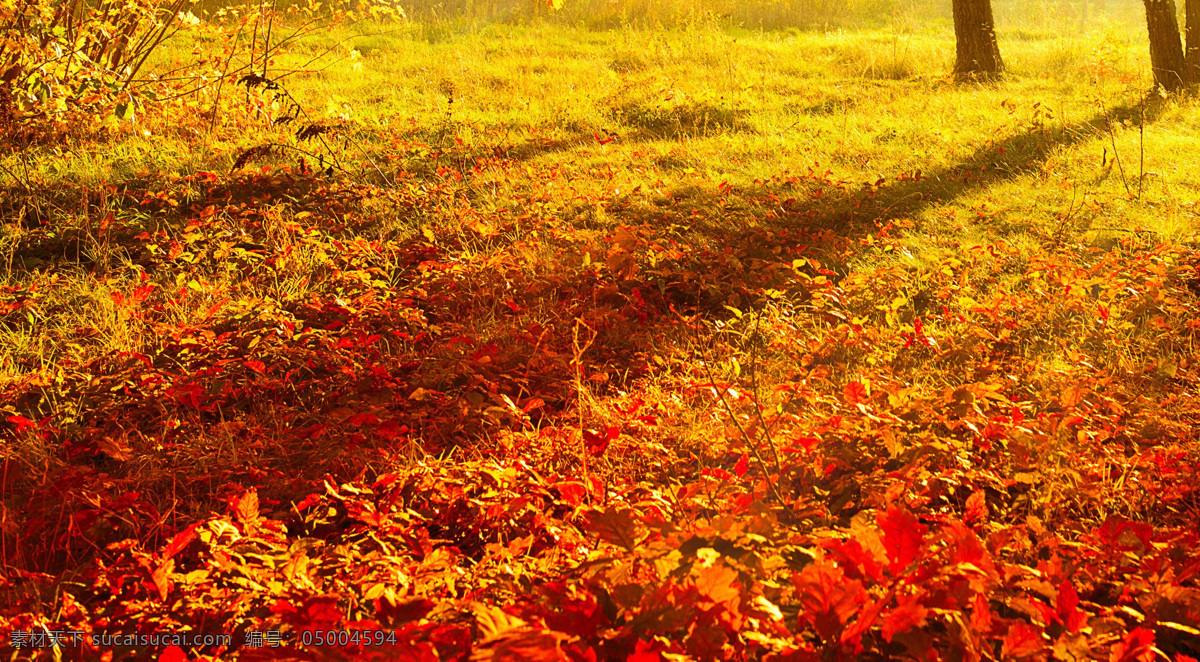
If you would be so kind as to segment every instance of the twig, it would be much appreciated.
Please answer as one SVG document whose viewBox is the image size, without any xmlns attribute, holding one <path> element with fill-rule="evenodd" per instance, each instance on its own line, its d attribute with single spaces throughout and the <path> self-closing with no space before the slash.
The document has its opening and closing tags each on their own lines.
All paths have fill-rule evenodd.
<svg viewBox="0 0 1200 662">
<path fill-rule="evenodd" d="M 239 28 L 229 52 L 229 56 L 224 63 L 222 74 L 218 79 L 218 83 L 216 92 L 211 111 L 212 115 L 208 133 L 210 143 L 212 134 L 215 129 L 216 119 L 222 93 L 224 80 L 229 73 L 229 66 L 236 52 L 237 45 L 240 40 L 244 24 L 239 27 Z"/>
<path fill-rule="evenodd" d="M 754 397 L 754 407 L 774 462 L 777 475 L 782 477 L 782 470 L 775 443 L 770 433 L 770 427 L 767 423 L 762 413 L 762 409 L 759 399 L 759 390 L 757 377 L 758 361 L 758 349 L 759 325 L 761 318 L 761 311 L 759 311 L 755 319 L 754 332 L 751 341 L 751 384 Z"/>
<path fill-rule="evenodd" d="M 572 362 L 575 366 L 574 380 L 578 401 L 578 413 L 580 436 L 580 458 L 582 466 L 582 476 L 589 502 L 591 502 L 592 487 L 589 476 L 586 439 L 584 437 L 584 418 L 582 373 L 583 369 L 582 357 L 584 353 L 590 347 L 596 336 L 596 332 L 580 318 L 576 318 L 573 328 L 573 357 Z M 579 329 L 581 325 L 593 333 L 584 346 L 580 348 L 579 337 Z"/>
<path fill-rule="evenodd" d="M 272 5 L 270 15 L 270 19 L 267 23 L 264 40 L 265 42 L 263 62 L 262 75 L 266 79 L 268 75 L 269 58 L 271 50 L 272 29 L 277 17 L 277 0 L 272 0 Z M 265 1 L 262 6 L 265 12 Z"/>
<path fill-rule="evenodd" d="M 1128 184 L 1126 176 L 1119 155 L 1116 144 L 1115 133 L 1113 129 L 1112 122 L 1108 115 L 1107 111 L 1102 104 L 1100 105 L 1105 121 L 1106 128 L 1109 134 L 1114 153 L 1114 159 L 1121 175 L 1123 184 L 1128 195 L 1133 195 Z"/>
<path fill-rule="evenodd" d="M 711 385 L 718 398 L 739 432 L 746 441 L 762 473 L 763 477 L 776 501 L 782 506 L 785 502 L 776 485 L 771 479 L 769 470 L 758 449 L 756 444 L 741 424 L 732 408 L 724 397 L 724 393 L 717 387 L 717 383 L 708 361 L 704 360 L 702 364 Z M 698 330 L 696 332 L 697 342 L 700 342 Z M 685 326 L 692 328 L 685 319 Z"/>
<path fill-rule="evenodd" d="M 185 0 L 177 0 L 171 8 L 167 10 L 171 15 L 164 23 L 153 43 L 142 53 L 140 59 L 131 67 L 121 88 L 117 95 L 124 93 L 141 68 L 150 56 L 164 40 L 178 32 L 178 29 L 168 34 L 171 25 L 182 9 Z"/>
<path fill-rule="evenodd" d="M 314 153 L 294 146 L 281 143 L 267 142 L 250 149 L 264 148 L 275 149 L 284 149 L 293 151 L 305 156 L 311 157 L 323 165 L 326 163 L 324 155 Z M 338 171 L 348 174 L 352 174 L 350 171 L 343 167 L 334 160 L 329 160 L 328 166 Z"/>
<path fill-rule="evenodd" d="M 33 192 L 27 181 L 19 176 L 7 167 L 0 163 L 0 170 L 2 170 L 6 173 L 28 193 Z"/>
<path fill-rule="evenodd" d="M 1139 146 L 1140 150 L 1139 171 L 1138 190 L 1137 199 L 1140 201 L 1142 193 L 1145 174 L 1144 163 L 1145 156 L 1144 143 L 1145 98 L 1143 95 L 1140 105 L 1139 134 Z"/>
</svg>

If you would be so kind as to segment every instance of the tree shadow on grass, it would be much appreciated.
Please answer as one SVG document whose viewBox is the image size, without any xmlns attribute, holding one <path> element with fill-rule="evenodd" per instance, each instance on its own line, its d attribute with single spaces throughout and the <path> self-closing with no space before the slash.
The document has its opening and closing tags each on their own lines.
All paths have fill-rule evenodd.
<svg viewBox="0 0 1200 662">
<path fill-rule="evenodd" d="M 1060 127 L 1038 127 L 989 143 L 958 163 L 929 172 L 907 173 L 898 178 L 874 183 L 839 180 L 824 172 L 786 173 L 755 187 L 734 187 L 726 190 L 692 187 L 680 189 L 654 205 L 616 207 L 612 214 L 627 223 L 664 224 L 684 224 L 716 245 L 735 244 L 761 228 L 798 229 L 810 232 L 830 231 L 846 239 L 874 231 L 879 224 L 916 216 L 928 209 L 950 203 L 973 191 L 979 191 L 1041 170 L 1055 151 L 1107 134 L 1112 126 L 1140 120 L 1144 109 L 1144 123 L 1149 124 L 1162 115 L 1165 105 L 1148 98 L 1143 101 L 1104 109 L 1087 120 Z M 757 227 L 743 230 L 735 224 L 750 221 Z"/>
<path fill-rule="evenodd" d="M 1038 127 L 989 143 L 958 164 L 874 187 L 869 185 L 846 191 L 844 203 L 831 205 L 823 202 L 800 204 L 793 210 L 793 215 L 809 216 L 814 225 L 842 232 L 854 232 L 855 228 L 872 227 L 877 223 L 915 216 L 932 207 L 949 203 L 973 191 L 985 189 L 1040 170 L 1055 151 L 1107 134 L 1119 124 L 1142 120 L 1148 125 L 1162 115 L 1165 105 L 1148 98 L 1136 103 L 1119 105 L 1099 112 L 1090 119 L 1060 127 Z M 1114 156 L 1108 154 L 1109 164 Z"/>
</svg>

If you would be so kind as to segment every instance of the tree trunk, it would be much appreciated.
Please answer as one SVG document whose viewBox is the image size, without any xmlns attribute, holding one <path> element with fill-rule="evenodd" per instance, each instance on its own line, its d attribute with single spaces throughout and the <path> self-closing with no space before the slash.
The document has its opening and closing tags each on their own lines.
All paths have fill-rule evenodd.
<svg viewBox="0 0 1200 662">
<path fill-rule="evenodd" d="M 1004 67 L 996 39 L 993 15 L 990 0 L 952 0 L 956 40 L 956 55 L 955 76 L 960 80 L 996 78 L 1002 71 Z"/>
<path fill-rule="evenodd" d="M 1187 82 L 1192 85 L 1200 84 L 1200 0 L 1185 0 L 1186 19 L 1185 58 L 1185 64 L 1188 77 Z"/>
<path fill-rule="evenodd" d="M 1181 90 L 1185 86 L 1186 76 L 1184 58 L 1174 0 L 1144 0 L 1146 11 L 1151 60 L 1155 83 L 1172 92 Z"/>
</svg>

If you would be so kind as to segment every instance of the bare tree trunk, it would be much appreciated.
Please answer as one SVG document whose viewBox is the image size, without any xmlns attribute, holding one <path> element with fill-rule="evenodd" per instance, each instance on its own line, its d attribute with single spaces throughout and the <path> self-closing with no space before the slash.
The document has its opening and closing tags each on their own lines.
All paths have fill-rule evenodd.
<svg viewBox="0 0 1200 662">
<path fill-rule="evenodd" d="M 992 10 L 990 0 L 952 0 L 953 13 L 956 38 L 956 57 L 955 74 L 958 79 L 989 79 L 997 77 L 1003 70 L 1004 66 L 997 43 Z"/>
<path fill-rule="evenodd" d="M 1081 34 L 1086 32 L 1088 17 L 1089 4 L 1088 0 L 1083 0 L 1082 5 L 1079 27 L 1079 31 Z"/>
<path fill-rule="evenodd" d="M 1181 90 L 1185 86 L 1186 78 L 1185 64 L 1174 0 L 1144 0 L 1146 11 L 1151 60 L 1155 83 L 1172 92 Z"/>
<path fill-rule="evenodd" d="M 1193 85 L 1200 84 L 1200 0 L 1185 0 L 1186 20 L 1185 35 L 1185 65 L 1187 73 L 1187 83 Z"/>
</svg>

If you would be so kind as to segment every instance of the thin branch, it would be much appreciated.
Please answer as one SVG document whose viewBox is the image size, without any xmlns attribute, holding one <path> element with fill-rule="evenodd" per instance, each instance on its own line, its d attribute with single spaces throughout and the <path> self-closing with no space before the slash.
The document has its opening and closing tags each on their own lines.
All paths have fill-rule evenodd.
<svg viewBox="0 0 1200 662">
<path fill-rule="evenodd" d="M 769 470 L 758 449 L 757 445 L 744 428 L 724 396 L 722 390 L 717 387 L 717 383 L 708 361 L 704 360 L 702 362 L 711 385 L 718 398 L 739 432 L 746 441 L 754 457 L 773 496 L 780 505 L 786 504 L 775 483 L 771 480 Z M 698 329 L 696 332 L 697 342 L 700 342 Z M 691 325 L 685 320 L 685 325 L 690 329 Z"/>
<path fill-rule="evenodd" d="M 770 433 L 770 427 L 767 423 L 762 413 L 762 408 L 759 398 L 759 390 L 757 377 L 758 367 L 758 349 L 759 325 L 762 314 L 760 310 L 756 315 L 754 331 L 751 341 L 751 383 L 754 396 L 755 410 L 761 426 L 775 465 L 777 475 L 782 477 L 782 470 L 776 446 Z"/>
</svg>

